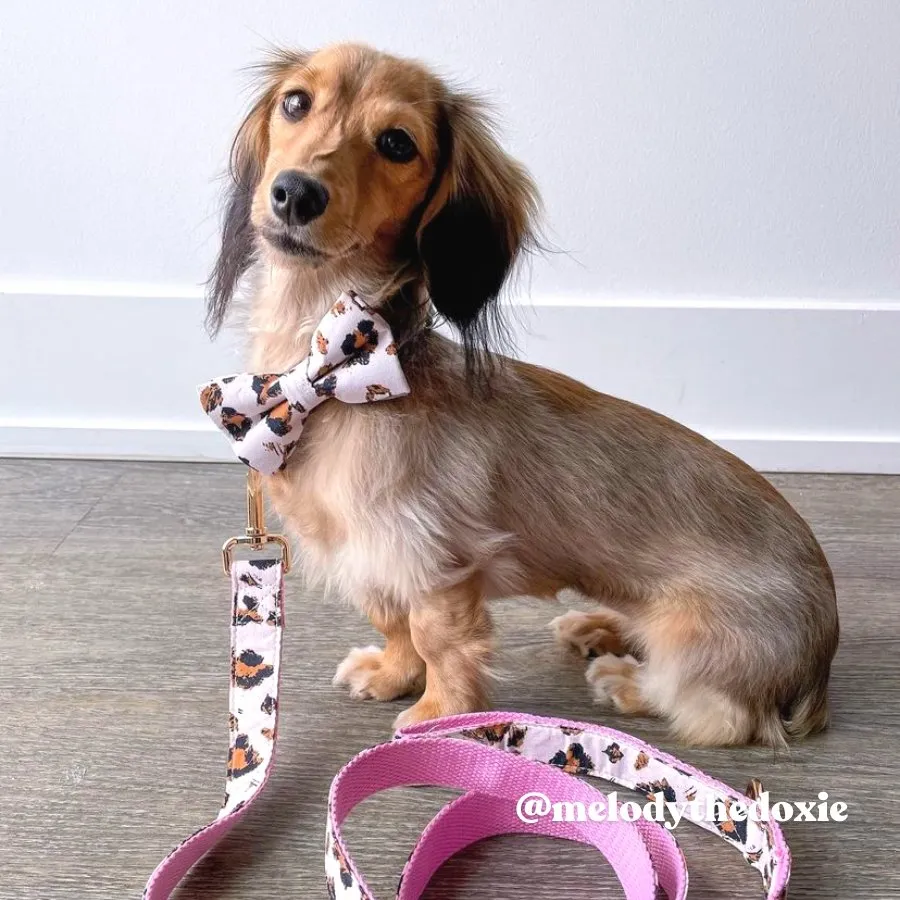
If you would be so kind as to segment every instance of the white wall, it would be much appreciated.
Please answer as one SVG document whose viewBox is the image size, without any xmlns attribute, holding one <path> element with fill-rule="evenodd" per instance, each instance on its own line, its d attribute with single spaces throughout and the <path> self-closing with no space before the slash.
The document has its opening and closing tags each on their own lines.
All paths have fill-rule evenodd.
<svg viewBox="0 0 900 900">
<path fill-rule="evenodd" d="M 208 348 L 199 326 L 199 292 L 215 247 L 218 174 L 248 98 L 242 69 L 269 40 L 309 46 L 349 37 L 422 58 L 493 96 L 502 111 L 507 145 L 531 167 L 544 191 L 552 242 L 567 252 L 534 263 L 523 354 L 677 417 L 767 468 L 900 471 L 900 106 L 900 4 L 894 0 L 710 2 L 534 0 L 430 2 L 161 2 L 4 3 L 0 28 L 0 453 L 219 456 L 223 449 L 195 410 L 192 384 L 237 363 L 227 346 Z M 133 371 L 162 378 L 156 390 L 136 390 Z M 9 388 L 22 370 L 32 373 L 29 392 Z M 67 415 L 74 391 L 86 398 L 76 415 Z"/>
</svg>

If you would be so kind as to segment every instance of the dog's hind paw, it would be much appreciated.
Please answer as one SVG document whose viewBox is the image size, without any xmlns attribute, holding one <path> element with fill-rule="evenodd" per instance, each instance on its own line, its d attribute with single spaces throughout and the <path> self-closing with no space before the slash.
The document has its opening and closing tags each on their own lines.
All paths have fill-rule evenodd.
<svg viewBox="0 0 900 900">
<path fill-rule="evenodd" d="M 620 630 L 620 621 L 615 614 L 604 611 L 583 612 L 576 610 L 570 611 L 552 620 L 549 624 L 559 643 L 573 649 L 585 658 L 592 658 L 608 653 L 621 656 L 627 652 L 627 646 Z"/>
<path fill-rule="evenodd" d="M 640 664 L 631 656 L 622 657 L 609 653 L 594 659 L 586 670 L 586 680 L 592 689 L 597 703 L 612 707 L 623 713 L 636 715 L 649 714 L 647 704 L 641 694 L 639 678 Z"/>
</svg>

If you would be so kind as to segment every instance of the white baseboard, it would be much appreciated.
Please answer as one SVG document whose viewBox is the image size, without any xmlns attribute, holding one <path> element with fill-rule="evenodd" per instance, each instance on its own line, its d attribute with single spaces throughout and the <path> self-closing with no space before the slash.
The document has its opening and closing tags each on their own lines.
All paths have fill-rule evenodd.
<svg viewBox="0 0 900 900">
<path fill-rule="evenodd" d="M 598 389 L 649 406 L 702 432 L 763 471 L 900 473 L 900 303 L 892 301 L 826 301 L 774 298 L 644 298 L 536 297 L 529 307 L 518 307 L 521 358 L 568 373 Z M 194 385 L 242 366 L 233 337 L 211 345 L 202 329 L 202 300 L 196 287 L 0 281 L 0 455 L 171 460 L 229 460 L 231 451 L 198 410 Z"/>
<path fill-rule="evenodd" d="M 900 438 L 801 438 L 777 436 L 717 436 L 710 432 L 709 438 L 763 472 L 786 472 L 900 475 Z"/>
<path fill-rule="evenodd" d="M 226 443 L 213 427 L 172 427 L 162 423 L 113 423 L 97 422 L 80 425 L 40 423 L 0 419 L 0 457 L 19 458 L 56 458 L 134 460 L 180 462 L 236 462 Z M 868 438 L 846 439 L 780 437 L 776 436 L 732 436 L 707 433 L 715 442 L 764 472 L 803 472 L 881 474 L 900 474 L 900 438 L 872 439 Z"/>
<path fill-rule="evenodd" d="M 52 423 L 45 420 L 0 420 L 0 457 L 39 458 L 104 459 L 193 462 L 238 462 L 221 435 L 211 424 L 194 427 L 184 425 L 172 426 L 168 423 L 100 421 L 81 423 Z"/>
</svg>

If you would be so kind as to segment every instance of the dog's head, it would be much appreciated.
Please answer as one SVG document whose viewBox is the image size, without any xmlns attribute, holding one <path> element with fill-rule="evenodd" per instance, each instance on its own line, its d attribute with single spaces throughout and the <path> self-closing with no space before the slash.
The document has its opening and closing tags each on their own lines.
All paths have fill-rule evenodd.
<svg viewBox="0 0 900 900">
<path fill-rule="evenodd" d="M 539 200 L 527 172 L 500 148 L 479 100 L 454 91 L 419 63 L 398 59 L 359 45 L 338 45 L 315 53 L 281 52 L 263 66 L 264 87 L 237 135 L 232 152 L 230 195 L 224 223 L 221 250 L 210 282 L 209 323 L 217 329 L 240 278 L 260 253 L 277 266 L 329 269 L 361 284 L 421 285 L 436 310 L 458 328 L 469 350 L 483 338 L 492 308 L 520 252 L 532 243 L 532 226 Z"/>
</svg>

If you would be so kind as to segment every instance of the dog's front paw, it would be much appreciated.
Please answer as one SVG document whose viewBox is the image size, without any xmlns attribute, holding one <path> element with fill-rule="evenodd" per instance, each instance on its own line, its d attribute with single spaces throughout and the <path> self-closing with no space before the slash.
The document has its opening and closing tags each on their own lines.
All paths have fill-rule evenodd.
<svg viewBox="0 0 900 900">
<path fill-rule="evenodd" d="M 477 712 L 490 708 L 490 704 L 484 700 L 474 699 L 470 702 L 455 700 L 451 702 L 443 702 L 431 696 L 426 692 L 415 704 L 399 714 L 394 723 L 394 729 L 396 730 L 426 721 L 445 717 Z"/>
<path fill-rule="evenodd" d="M 417 703 L 400 713 L 395 720 L 393 729 L 398 730 L 421 722 L 442 717 L 449 714 L 429 698 L 423 696 Z"/>
<path fill-rule="evenodd" d="M 390 701 L 409 694 L 422 687 L 422 680 L 418 673 L 411 673 L 391 665 L 383 650 L 375 646 L 371 646 L 364 648 L 353 648 L 337 669 L 333 681 L 334 685 L 345 685 L 349 687 L 351 697 L 359 699 L 373 699 L 381 701 Z"/>
</svg>

